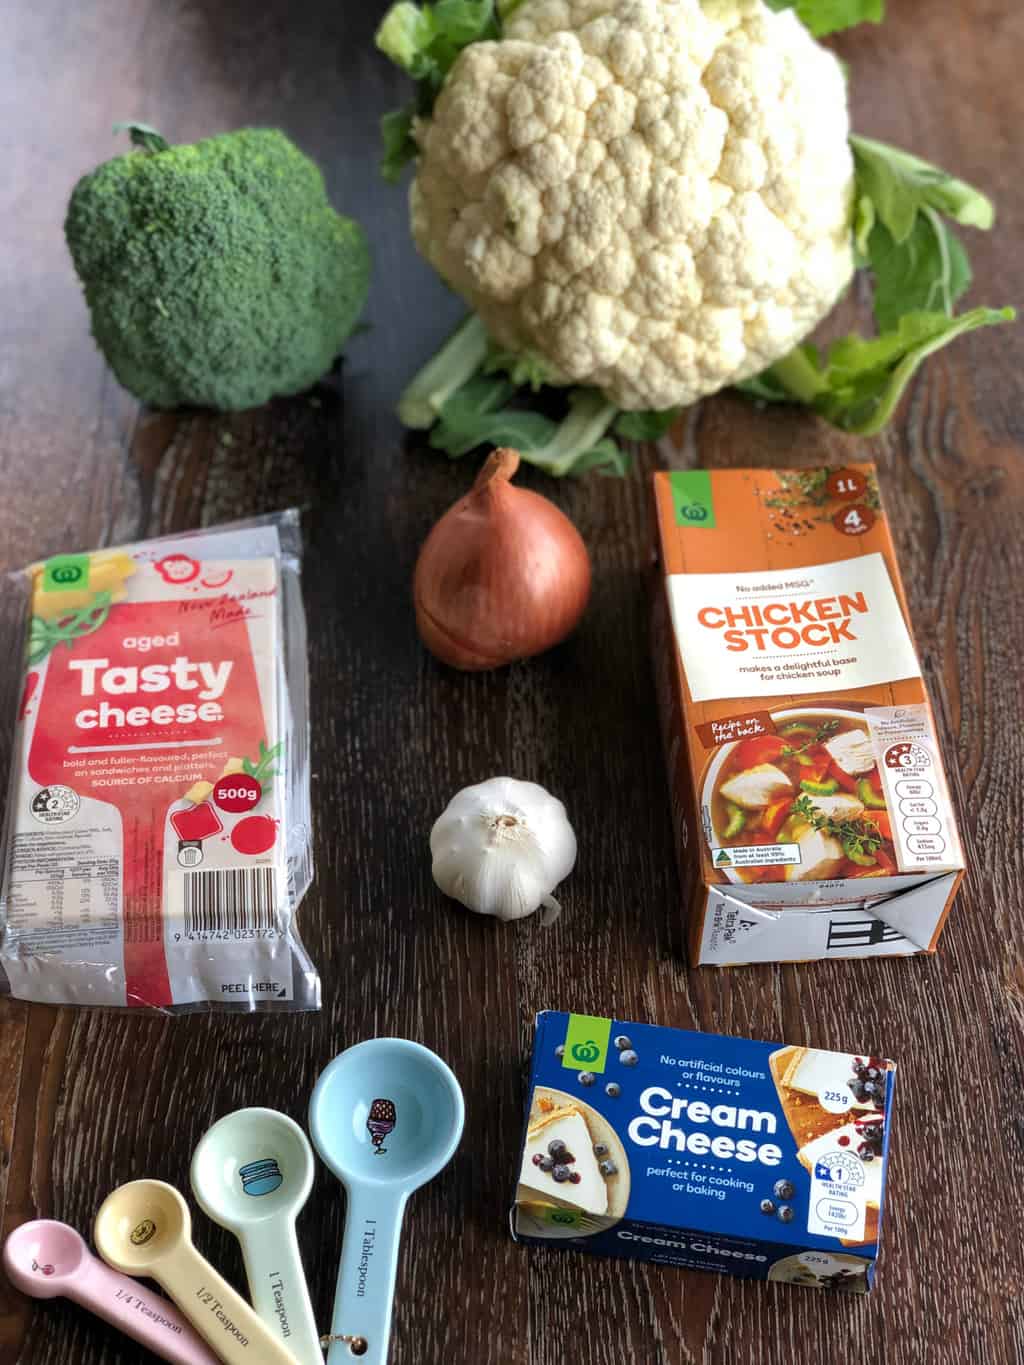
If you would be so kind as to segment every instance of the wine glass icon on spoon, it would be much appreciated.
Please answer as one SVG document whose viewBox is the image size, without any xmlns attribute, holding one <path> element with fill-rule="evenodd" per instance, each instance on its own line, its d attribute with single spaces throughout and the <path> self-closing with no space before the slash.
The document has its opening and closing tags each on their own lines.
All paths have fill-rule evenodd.
<svg viewBox="0 0 1024 1365">
<path fill-rule="evenodd" d="M 394 1103 L 391 1099 L 377 1098 L 372 1101 L 366 1123 L 376 1155 L 385 1155 L 387 1150 L 383 1145 L 384 1138 L 394 1130 L 397 1120 L 397 1111 Z"/>
</svg>

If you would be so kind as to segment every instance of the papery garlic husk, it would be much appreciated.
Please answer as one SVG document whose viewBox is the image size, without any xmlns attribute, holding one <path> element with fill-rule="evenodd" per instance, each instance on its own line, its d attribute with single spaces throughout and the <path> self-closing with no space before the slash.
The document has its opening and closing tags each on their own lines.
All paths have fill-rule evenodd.
<svg viewBox="0 0 1024 1365">
<path fill-rule="evenodd" d="M 497 777 L 459 791 L 435 823 L 430 834 L 433 879 L 441 890 L 473 911 L 507 921 L 526 917 L 543 907 L 542 923 L 550 923 L 562 909 L 551 893 L 572 870 L 576 860 L 577 842 L 563 803 L 537 784 L 506 777 Z"/>
</svg>

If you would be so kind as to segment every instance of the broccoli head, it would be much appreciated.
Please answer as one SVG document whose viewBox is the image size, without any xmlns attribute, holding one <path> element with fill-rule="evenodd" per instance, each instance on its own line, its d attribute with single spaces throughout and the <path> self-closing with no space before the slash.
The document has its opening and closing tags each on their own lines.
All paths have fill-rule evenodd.
<svg viewBox="0 0 1024 1365">
<path fill-rule="evenodd" d="M 361 227 L 331 208 L 320 170 L 279 131 L 246 129 L 173 148 L 151 130 L 136 124 L 131 131 L 137 150 L 106 162 L 81 180 L 73 191 L 65 224 L 66 239 L 89 306 L 94 338 L 120 382 L 141 400 L 158 408 L 192 405 L 235 411 L 308 388 L 329 369 L 358 321 L 367 297 L 370 267 L 368 245 Z"/>
</svg>

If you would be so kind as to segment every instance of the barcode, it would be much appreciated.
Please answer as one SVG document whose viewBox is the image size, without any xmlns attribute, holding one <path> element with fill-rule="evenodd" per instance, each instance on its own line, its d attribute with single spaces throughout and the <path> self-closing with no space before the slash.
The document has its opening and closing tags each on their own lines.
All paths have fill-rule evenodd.
<svg viewBox="0 0 1024 1365">
<path fill-rule="evenodd" d="M 257 867 L 245 869 L 205 870 L 184 873 L 184 922 L 187 933 L 253 930 L 268 931 L 276 928 L 277 893 L 276 867 Z"/>
</svg>

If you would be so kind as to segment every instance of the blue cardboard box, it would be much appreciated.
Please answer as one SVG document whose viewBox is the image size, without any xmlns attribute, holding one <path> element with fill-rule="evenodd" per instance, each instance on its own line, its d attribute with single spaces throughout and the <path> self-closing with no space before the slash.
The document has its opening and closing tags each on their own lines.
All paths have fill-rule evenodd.
<svg viewBox="0 0 1024 1365">
<path fill-rule="evenodd" d="M 518 1240 L 848 1292 L 866 1292 L 872 1284 L 880 1240 L 895 1072 L 895 1064 L 884 1058 L 787 1046 L 597 1017 L 548 1011 L 537 1016 L 528 1108 L 511 1226 Z"/>
</svg>

